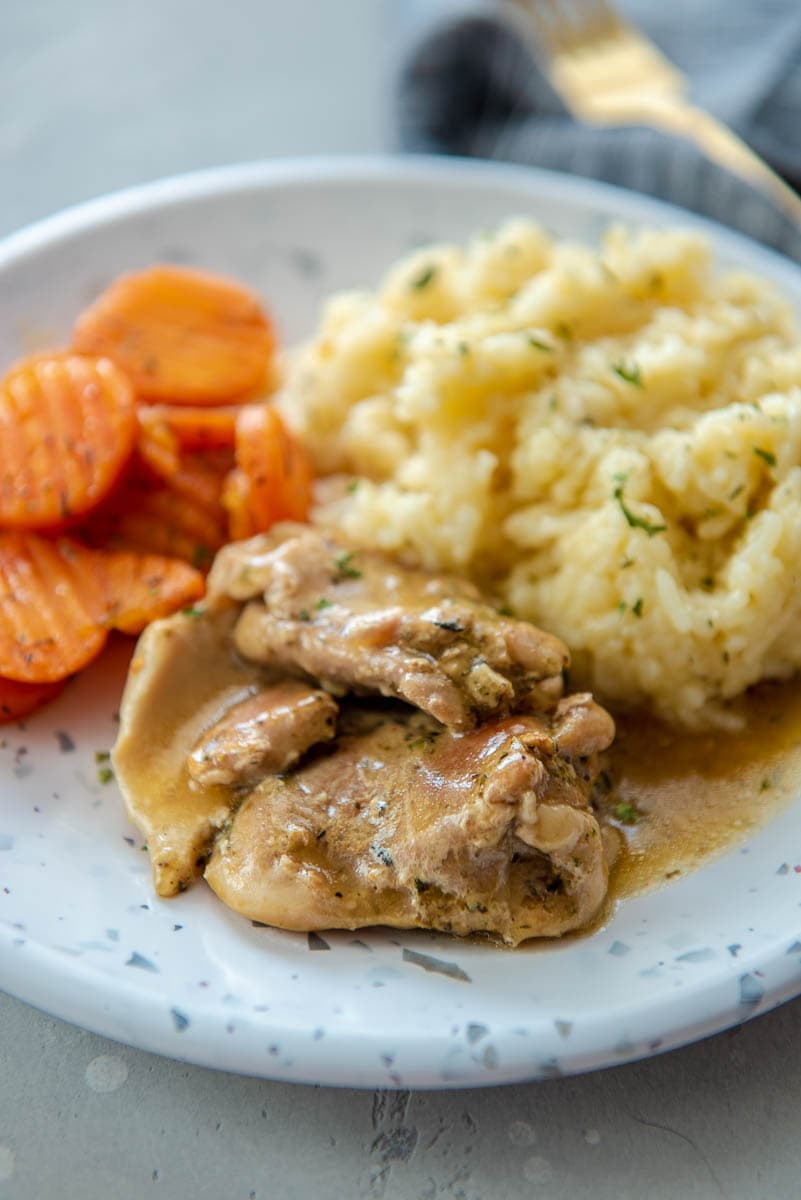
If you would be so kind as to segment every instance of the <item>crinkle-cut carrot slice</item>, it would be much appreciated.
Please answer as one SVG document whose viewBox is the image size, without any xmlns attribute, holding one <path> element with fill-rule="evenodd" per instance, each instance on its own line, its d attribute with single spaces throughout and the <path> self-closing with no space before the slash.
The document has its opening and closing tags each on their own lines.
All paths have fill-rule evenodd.
<svg viewBox="0 0 801 1200">
<path fill-rule="evenodd" d="M 66 537 L 53 542 L 34 534 L 8 532 L 0 534 L 0 676 L 24 683 L 46 683 L 61 680 L 79 670 L 99 654 L 107 639 L 107 631 L 98 621 L 96 584 L 92 570 L 93 551 Z"/>
<path fill-rule="evenodd" d="M 0 535 L 0 677 L 31 684 L 49 683 L 64 679 L 90 662 L 104 646 L 109 628 L 136 634 L 150 621 L 186 605 L 204 593 L 203 575 L 183 562 L 162 556 L 92 549 L 72 539 L 49 540 L 34 534 L 4 533 Z"/>
<path fill-rule="evenodd" d="M 200 569 L 208 569 L 215 553 L 228 539 L 227 519 L 221 504 L 221 490 L 232 459 L 229 451 L 220 455 L 216 453 L 184 457 L 182 468 L 167 480 L 160 478 L 140 460 L 136 460 L 120 487 L 99 512 L 95 513 L 81 532 L 93 546 L 146 551 L 180 558 Z"/>
<path fill-rule="evenodd" d="M 234 463 L 234 456 L 230 450 L 209 450 L 191 454 L 182 455 L 179 468 L 168 481 L 170 489 L 179 497 L 218 517 L 224 518 L 222 507 L 222 494 L 225 478 Z"/>
<path fill-rule="evenodd" d="M 72 343 L 82 352 L 108 355 L 129 375 L 140 398 L 180 404 L 213 404 L 233 400 L 253 390 L 269 377 L 274 365 L 275 338 L 272 325 L 253 292 L 230 280 L 208 273 L 170 265 L 160 265 L 118 278 L 77 320 Z"/>
<path fill-rule="evenodd" d="M 250 508 L 250 485 L 247 477 L 243 471 L 237 468 L 230 472 L 226 479 L 222 495 L 222 503 L 228 514 L 228 532 L 230 540 L 236 541 L 248 539 L 256 532 L 254 520 Z"/>
<path fill-rule="evenodd" d="M 141 461 L 157 480 L 167 484 L 171 491 L 201 508 L 206 508 L 216 517 L 220 517 L 220 498 L 225 476 L 234 464 L 233 439 L 217 448 L 189 450 L 182 446 L 177 433 L 162 422 L 153 422 L 140 420 L 140 431 L 137 443 L 137 452 Z"/>
<path fill-rule="evenodd" d="M 269 529 L 273 523 L 282 520 L 307 521 L 312 497 L 312 470 L 308 459 L 300 443 L 287 429 L 277 411 L 269 405 L 246 405 L 241 408 L 236 424 L 236 470 L 229 476 L 223 495 L 223 503 L 228 510 L 231 535 L 239 539 Z"/>
<path fill-rule="evenodd" d="M 160 555 L 120 551 L 97 551 L 94 566 L 98 583 L 98 617 L 106 626 L 128 634 L 138 634 L 152 621 L 170 614 L 200 598 L 205 590 L 204 580 L 200 572 L 182 561 Z"/>
<path fill-rule="evenodd" d="M 21 720 L 30 715 L 59 695 L 65 686 L 65 681 L 50 683 L 25 683 L 0 677 L 0 724 Z"/>
<path fill-rule="evenodd" d="M 127 377 L 108 359 L 66 353 L 39 355 L 20 361 L 9 370 L 0 386 L 0 525 L 14 528 L 55 530 L 95 508 L 113 488 L 133 450 L 137 429 L 133 390 Z"/>
<path fill-rule="evenodd" d="M 154 404 L 141 407 L 137 413 L 142 433 L 152 433 L 155 439 L 165 443 L 167 435 L 171 435 L 173 445 L 183 451 L 200 451 L 233 448 L 235 444 L 235 432 L 238 407 L 232 404 L 224 407 L 210 406 L 206 407 Z"/>
<path fill-rule="evenodd" d="M 137 452 L 144 462 L 157 477 L 168 480 L 177 472 L 180 466 L 180 449 L 177 439 L 171 430 L 164 423 L 143 422 L 140 415 L 148 409 L 139 408 L 139 431 L 137 439 Z"/>
</svg>

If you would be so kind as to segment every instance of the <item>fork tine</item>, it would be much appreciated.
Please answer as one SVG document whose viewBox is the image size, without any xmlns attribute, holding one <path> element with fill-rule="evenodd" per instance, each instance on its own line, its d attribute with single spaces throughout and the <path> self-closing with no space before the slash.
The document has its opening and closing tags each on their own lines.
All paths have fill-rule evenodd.
<svg viewBox="0 0 801 1200">
<path fill-rule="evenodd" d="M 535 38 L 544 52 L 551 56 L 575 49 L 584 43 L 603 37 L 613 36 L 623 31 L 624 24 L 607 0 L 518 0 L 518 4 L 525 10 L 534 31 Z"/>
<path fill-rule="evenodd" d="M 540 49 L 548 55 L 555 56 L 566 48 L 569 27 L 564 17 L 563 0 L 518 0 L 518 8 L 523 10 L 527 19 L 529 30 L 533 31 L 535 40 Z"/>
<path fill-rule="evenodd" d="M 627 28 L 626 24 L 608 0 L 585 0 L 577 6 L 584 9 L 583 26 L 585 34 L 590 33 L 594 36 L 612 36 L 622 33 Z"/>
</svg>

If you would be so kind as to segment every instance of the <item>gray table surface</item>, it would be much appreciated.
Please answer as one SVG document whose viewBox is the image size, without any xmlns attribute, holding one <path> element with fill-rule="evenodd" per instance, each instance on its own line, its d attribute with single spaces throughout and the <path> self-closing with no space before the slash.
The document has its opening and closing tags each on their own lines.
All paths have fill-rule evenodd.
<svg viewBox="0 0 801 1200">
<path fill-rule="evenodd" d="M 653 1060 L 579 1078 L 498 1089 L 435 1093 L 341 1091 L 259 1081 L 195 1068 L 124 1047 L 58 1022 L 0 993 L 0 1200 L 135 1198 L 151 1194 L 182 1200 L 348 1200 L 352 1198 L 506 1200 L 528 1197 L 772 1200 L 801 1197 L 801 1081 L 791 1049 L 801 1041 L 801 1000 L 730 1032 Z M 393 146 L 389 73 L 397 51 L 399 0 L 240 0 L 230 5 L 181 0 L 128 4 L 118 0 L 0 0 L 0 234 L 81 199 L 163 174 L 220 163 L 290 154 L 380 151 Z"/>
</svg>

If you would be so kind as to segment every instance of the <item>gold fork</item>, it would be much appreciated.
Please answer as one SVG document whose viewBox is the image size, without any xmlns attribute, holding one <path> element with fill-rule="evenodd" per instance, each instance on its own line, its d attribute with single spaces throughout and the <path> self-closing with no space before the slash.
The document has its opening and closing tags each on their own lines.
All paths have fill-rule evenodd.
<svg viewBox="0 0 801 1200">
<path fill-rule="evenodd" d="M 754 152 L 728 128 L 686 100 L 688 80 L 644 35 L 619 16 L 606 0 L 512 0 L 526 17 L 523 30 L 533 38 L 533 50 L 544 66 L 554 88 L 576 118 L 592 125 L 645 125 L 690 139 L 706 156 L 768 195 L 801 230 L 801 198 Z"/>
</svg>

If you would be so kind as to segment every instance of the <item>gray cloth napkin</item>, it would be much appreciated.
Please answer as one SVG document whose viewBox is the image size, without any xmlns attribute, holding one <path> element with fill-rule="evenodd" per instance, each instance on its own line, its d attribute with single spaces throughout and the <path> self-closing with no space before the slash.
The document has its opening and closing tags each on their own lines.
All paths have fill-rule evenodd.
<svg viewBox="0 0 801 1200">
<path fill-rule="evenodd" d="M 400 126 L 402 147 L 407 150 L 471 156 L 537 165 L 623 185 L 664 199 L 727 224 L 801 261 L 801 233 L 761 194 L 705 159 L 690 143 L 640 127 L 598 129 L 577 124 L 570 117 L 500 5 L 467 11 L 428 31 L 400 73 Z M 673 0 L 668 6 L 648 0 L 622 0 L 620 10 L 646 32 L 690 78 L 692 99 L 731 126 L 792 184 L 801 184 L 801 0 Z"/>
</svg>

